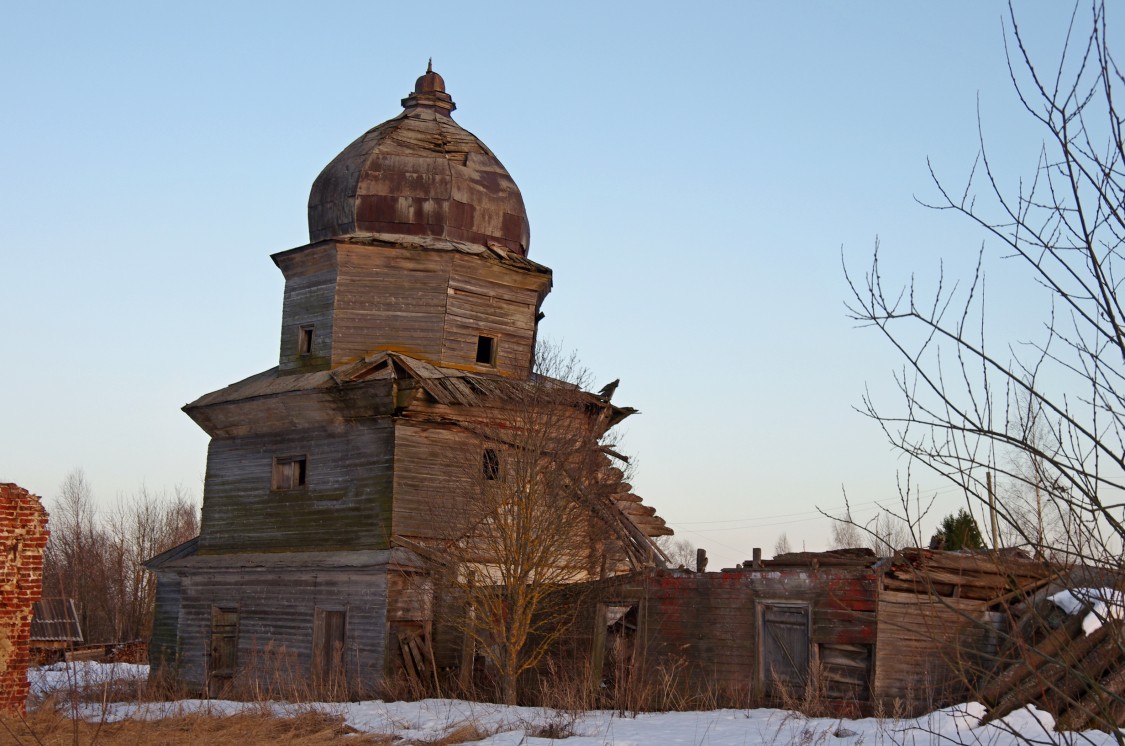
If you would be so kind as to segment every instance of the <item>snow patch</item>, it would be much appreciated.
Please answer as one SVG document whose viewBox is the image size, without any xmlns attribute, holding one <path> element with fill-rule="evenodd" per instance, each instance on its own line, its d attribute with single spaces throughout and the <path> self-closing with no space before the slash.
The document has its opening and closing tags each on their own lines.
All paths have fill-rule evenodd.
<svg viewBox="0 0 1125 746">
<path fill-rule="evenodd" d="M 1104 588 L 1080 588 L 1064 590 L 1049 597 L 1050 601 L 1067 614 L 1072 615 L 1085 611 L 1087 612 L 1082 624 L 1084 632 L 1088 636 L 1098 629 L 1109 619 L 1125 620 L 1125 596 L 1118 589 Z"/>
<path fill-rule="evenodd" d="M 892 746 L 934 744 L 941 746 L 1023 746 L 1028 743 L 1109 746 L 1117 741 L 1110 735 L 1093 730 L 1080 734 L 1054 732 L 1052 716 L 1029 705 L 994 723 L 979 725 L 987 710 L 982 704 L 973 702 L 945 708 L 915 719 L 862 719 L 810 718 L 790 711 L 763 709 L 654 713 L 625 717 L 606 711 L 570 713 L 541 708 L 519 707 L 445 699 L 430 699 L 413 702 L 368 701 L 349 703 L 324 703 L 240 702 L 190 699 L 171 702 L 88 704 L 80 714 L 90 720 L 153 719 L 196 713 L 224 716 L 246 711 L 270 711 L 280 716 L 295 715 L 312 709 L 343 717 L 347 724 L 363 732 L 392 735 L 408 741 L 436 740 L 468 723 L 491 735 L 473 743 L 483 746 L 546 746 L 559 741 L 529 735 L 552 723 L 572 722 L 575 735 L 562 741 L 568 746 L 743 746 L 797 744 L 812 746 Z M 32 669 L 40 694 L 49 694 L 53 684 L 66 691 L 78 678 L 92 684 L 147 676 L 147 666 L 83 663 Z"/>
</svg>

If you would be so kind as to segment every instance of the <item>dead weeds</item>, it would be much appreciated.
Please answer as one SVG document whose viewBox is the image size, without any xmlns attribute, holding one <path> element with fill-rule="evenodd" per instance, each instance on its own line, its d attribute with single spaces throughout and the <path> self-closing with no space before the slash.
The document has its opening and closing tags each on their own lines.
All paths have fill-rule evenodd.
<svg viewBox="0 0 1125 746">
<path fill-rule="evenodd" d="M 0 717 L 0 743 L 16 746 L 84 746 L 126 744 L 184 746 L 208 743 L 236 743 L 240 746 L 275 746 L 279 744 L 291 744 L 295 746 L 317 746 L 334 743 L 342 736 L 347 736 L 347 742 L 359 746 L 388 746 L 396 741 L 394 735 L 364 734 L 345 724 L 342 716 L 309 711 L 292 717 L 279 717 L 263 713 L 246 713 L 220 717 L 206 714 L 193 714 L 153 720 L 126 720 L 110 723 L 94 723 L 73 720 L 64 713 L 41 708 L 24 718 Z"/>
</svg>

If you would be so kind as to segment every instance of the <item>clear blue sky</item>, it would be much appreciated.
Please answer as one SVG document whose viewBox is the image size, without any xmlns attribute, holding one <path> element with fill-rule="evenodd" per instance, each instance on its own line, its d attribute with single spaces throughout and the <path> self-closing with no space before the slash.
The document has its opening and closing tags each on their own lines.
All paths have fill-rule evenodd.
<svg viewBox="0 0 1125 746">
<path fill-rule="evenodd" d="M 968 173 L 976 152 L 978 95 L 984 131 L 1011 180 L 1030 173 L 1041 139 L 1015 101 L 1004 60 L 1001 1 L 940 3 L 318 3 L 11 3 L 0 28 L 0 78 L 5 104 L 0 123 L 0 361 L 0 477 L 51 498 L 69 469 L 82 467 L 105 507 L 140 487 L 201 489 L 207 438 L 178 408 L 200 395 L 276 364 L 283 280 L 268 255 L 307 242 L 306 201 L 314 177 L 335 154 L 370 127 L 394 115 L 431 55 L 459 107 L 454 118 L 493 148 L 523 190 L 531 221 L 531 257 L 555 269 L 555 288 L 545 304 L 545 334 L 578 352 L 600 383 L 622 378 L 615 400 L 643 411 L 626 425 L 626 449 L 637 456 L 636 489 L 686 538 L 709 549 L 713 567 L 730 565 L 787 533 L 794 547 L 823 548 L 829 528 L 813 507 L 840 508 L 842 486 L 865 518 L 876 500 L 894 502 L 896 471 L 906 466 L 856 408 L 866 387 L 889 400 L 894 359 L 881 341 L 847 321 L 841 255 L 861 271 L 878 235 L 890 275 L 932 277 L 942 259 L 955 271 L 973 258 L 984 237 L 956 218 L 926 210 L 914 200 L 933 196 L 925 159 L 956 184 Z M 1026 3 L 1017 9 L 1030 42 L 1048 66 L 1057 54 L 1071 11 L 1062 3 Z M 940 496 L 936 519 L 959 503 L 948 487 L 923 485 Z M 1002 279 L 1004 263 L 988 265 Z"/>
</svg>

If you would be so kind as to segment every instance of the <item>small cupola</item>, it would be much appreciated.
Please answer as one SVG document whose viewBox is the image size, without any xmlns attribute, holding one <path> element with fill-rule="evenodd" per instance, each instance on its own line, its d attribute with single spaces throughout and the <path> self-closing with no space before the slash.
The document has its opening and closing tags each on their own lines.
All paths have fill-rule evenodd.
<svg viewBox="0 0 1125 746">
<path fill-rule="evenodd" d="M 449 94 L 445 90 L 445 83 L 443 77 L 432 70 L 432 57 L 428 63 L 426 73 L 417 79 L 413 93 L 400 101 L 404 109 L 409 110 L 416 107 L 427 106 L 450 113 L 456 109 L 456 105 Z"/>
</svg>

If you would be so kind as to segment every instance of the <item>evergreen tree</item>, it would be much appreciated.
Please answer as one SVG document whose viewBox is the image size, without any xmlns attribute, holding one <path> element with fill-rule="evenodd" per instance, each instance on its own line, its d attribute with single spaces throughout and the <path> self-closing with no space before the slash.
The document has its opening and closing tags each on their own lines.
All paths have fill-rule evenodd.
<svg viewBox="0 0 1125 746">
<path fill-rule="evenodd" d="M 984 549 L 984 542 L 976 522 L 972 515 L 963 508 L 955 514 L 950 514 L 943 519 L 937 531 L 944 541 L 943 546 L 947 550 L 970 549 Z"/>
</svg>

